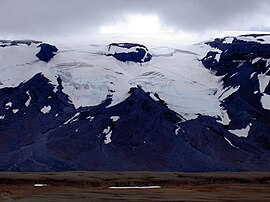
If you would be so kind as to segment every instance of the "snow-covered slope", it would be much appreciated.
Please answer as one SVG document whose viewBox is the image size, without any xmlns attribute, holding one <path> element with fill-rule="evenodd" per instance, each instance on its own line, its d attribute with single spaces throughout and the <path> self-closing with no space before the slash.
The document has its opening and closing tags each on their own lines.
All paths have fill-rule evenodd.
<svg viewBox="0 0 270 202">
<path fill-rule="evenodd" d="M 267 41 L 270 37 L 262 35 L 249 35 L 237 37 L 228 37 L 184 47 L 166 47 L 162 46 L 146 47 L 140 44 L 126 43 L 104 45 L 90 44 L 56 44 L 52 45 L 33 41 L 0 41 L 0 160 L 0 170 L 44 171 L 67 170 L 164 170 L 186 171 L 253 170 L 270 170 L 269 99 L 270 94 L 269 73 L 270 46 Z"/>
<path fill-rule="evenodd" d="M 107 56 L 107 47 L 87 45 L 75 47 L 67 47 L 57 46 L 59 50 L 53 60 L 48 63 L 39 60 L 35 55 L 39 52 L 39 48 L 35 46 L 13 46 L 0 49 L 1 71 L 0 80 L 2 83 L 2 87 L 16 86 L 23 81 L 31 79 L 35 73 L 42 72 L 53 84 L 57 84 L 56 77 L 60 76 L 63 82 L 64 87 L 63 91 L 68 94 L 72 102 L 77 108 L 81 106 L 91 106 L 100 104 L 110 94 L 113 100 L 112 105 L 119 103 L 129 96 L 128 93 L 131 87 L 141 86 L 145 90 L 153 94 L 157 93 L 160 97 L 166 101 L 170 108 L 183 115 L 188 119 L 197 117 L 197 114 L 203 114 L 217 117 L 221 115 L 219 98 L 214 94 L 220 87 L 219 78 L 215 77 L 209 70 L 205 69 L 199 59 L 204 56 L 167 47 L 160 47 L 150 48 L 150 52 L 154 55 L 152 61 L 146 63 L 124 62 L 119 61 L 112 57 Z"/>
</svg>

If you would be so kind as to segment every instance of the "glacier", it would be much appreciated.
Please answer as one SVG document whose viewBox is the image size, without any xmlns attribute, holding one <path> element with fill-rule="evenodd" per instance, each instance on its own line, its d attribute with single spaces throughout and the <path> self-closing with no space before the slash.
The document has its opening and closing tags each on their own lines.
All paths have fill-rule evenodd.
<svg viewBox="0 0 270 202">
<path fill-rule="evenodd" d="M 214 171 L 270 171 L 270 118 L 269 103 L 270 87 L 269 83 L 270 35 L 244 35 L 243 36 L 219 38 L 184 47 L 146 46 L 137 43 L 85 44 L 52 44 L 39 41 L 23 40 L 9 41 L 0 39 L 0 171 L 65 171 L 69 170 L 154 171 L 182 171 L 191 172 Z"/>
</svg>

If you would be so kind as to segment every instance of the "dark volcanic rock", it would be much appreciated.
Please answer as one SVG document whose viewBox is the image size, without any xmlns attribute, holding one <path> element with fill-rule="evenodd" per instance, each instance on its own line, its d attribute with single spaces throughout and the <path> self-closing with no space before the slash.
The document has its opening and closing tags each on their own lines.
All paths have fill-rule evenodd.
<svg viewBox="0 0 270 202">
<path fill-rule="evenodd" d="M 15 46 L 23 45 L 27 45 L 30 46 L 32 44 L 38 44 L 42 43 L 42 41 L 28 40 L 12 40 L 14 41 L 10 40 L 0 40 L 0 47 Z"/>
<path fill-rule="evenodd" d="M 261 101 L 262 97 L 266 94 L 270 95 L 269 91 L 270 85 L 268 83 L 264 92 L 261 91 L 259 78 L 261 77 L 270 75 L 270 67 L 266 60 L 270 58 L 270 44 L 262 44 L 254 41 L 244 41 L 236 38 L 230 43 L 224 43 L 226 38 L 221 39 L 215 39 L 214 41 L 206 43 L 213 47 L 222 51 L 219 60 L 215 59 L 218 52 L 210 51 L 202 61 L 205 67 L 213 71 L 218 76 L 222 76 L 223 86 L 226 91 L 238 88 L 238 90 L 227 97 L 223 100 L 222 107 L 226 110 L 231 120 L 228 126 L 225 127 L 228 129 L 243 129 L 249 126 L 250 128 L 247 139 L 252 140 L 261 147 L 270 150 L 270 110 L 263 108 Z M 256 38 L 264 35 L 247 35 Z"/>
<path fill-rule="evenodd" d="M 148 62 L 152 59 L 152 55 L 149 53 L 147 48 L 143 45 L 131 43 L 113 43 L 111 44 L 110 45 L 109 43 L 107 56 L 112 56 L 118 60 L 122 61 L 123 62 L 134 62 L 141 63 Z"/>
<path fill-rule="evenodd" d="M 49 62 L 55 55 L 55 53 L 59 50 L 54 46 L 49 44 L 44 43 L 42 44 L 41 44 L 37 47 L 40 47 L 40 50 L 36 55 L 39 59 L 45 62 Z"/>
<path fill-rule="evenodd" d="M 264 149 L 249 139 L 239 138 L 228 132 L 224 126 L 216 122 L 216 119 L 205 116 L 200 116 L 194 120 L 187 121 L 180 115 L 169 109 L 164 101 L 156 95 L 157 101 L 153 100 L 149 94 L 139 87 L 130 89 L 130 96 L 123 102 L 108 108 L 111 101 L 109 97 L 105 102 L 97 106 L 89 107 L 74 108 L 67 96 L 62 91 L 61 79 L 58 77 L 58 86 L 54 86 L 42 74 L 37 74 L 30 80 L 14 88 L 6 88 L 0 89 L 0 103 L 1 107 L 0 116 L 0 171 L 55 171 L 78 170 L 106 170 L 133 171 L 137 170 L 160 171 L 234 171 L 257 170 L 269 170 L 270 155 L 269 150 Z M 43 108 L 50 106 L 50 110 L 41 112 Z"/>
</svg>

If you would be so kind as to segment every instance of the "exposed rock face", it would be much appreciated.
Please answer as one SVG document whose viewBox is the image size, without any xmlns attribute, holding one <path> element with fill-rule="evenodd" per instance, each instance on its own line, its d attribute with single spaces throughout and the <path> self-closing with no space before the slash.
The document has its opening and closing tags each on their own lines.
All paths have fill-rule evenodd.
<svg viewBox="0 0 270 202">
<path fill-rule="evenodd" d="M 231 121 L 226 127 L 229 130 L 249 128 L 248 139 L 252 139 L 257 144 L 266 149 L 270 150 L 270 127 L 269 123 L 270 119 L 270 109 L 264 106 L 262 100 L 264 96 L 270 96 L 270 87 L 269 83 L 270 77 L 270 44 L 261 44 L 262 40 L 256 39 L 259 35 L 246 35 L 246 36 L 255 38 L 254 41 L 246 41 L 240 37 L 238 38 L 229 38 L 217 39 L 207 44 L 220 51 L 210 51 L 202 61 L 206 68 L 213 70 L 217 76 L 222 76 L 224 92 L 221 96 L 223 100 L 222 106 L 227 112 Z"/>
<path fill-rule="evenodd" d="M 111 44 L 110 45 L 109 43 L 107 56 L 112 56 L 118 60 L 122 61 L 123 62 L 134 62 L 141 63 L 148 62 L 151 60 L 152 56 L 148 51 L 148 50 L 144 45 L 129 43 L 113 43 Z"/>
<path fill-rule="evenodd" d="M 55 55 L 55 53 L 59 50 L 54 46 L 49 44 L 44 43 L 42 44 L 41 44 L 37 47 L 40 47 L 40 50 L 36 55 L 39 59 L 45 62 L 49 62 Z"/>
<path fill-rule="evenodd" d="M 239 138 L 231 134 L 213 118 L 205 116 L 200 116 L 195 120 L 186 121 L 182 116 L 169 109 L 163 101 L 156 97 L 156 101 L 139 87 L 130 90 L 130 96 L 123 102 L 111 107 L 107 107 L 110 103 L 110 99 L 98 106 L 75 109 L 66 95 L 62 92 L 61 78 L 58 78 L 59 86 L 53 86 L 42 74 L 37 74 L 30 80 L 14 88 L 5 88 L 0 90 L 1 119 L 0 124 L 0 166 L 1 171 L 52 171 L 75 170 L 142 170 L 165 171 L 224 171 L 269 170 L 270 155 L 268 150 L 263 150 L 250 140 Z M 42 110 L 49 107 L 47 111 Z"/>
</svg>

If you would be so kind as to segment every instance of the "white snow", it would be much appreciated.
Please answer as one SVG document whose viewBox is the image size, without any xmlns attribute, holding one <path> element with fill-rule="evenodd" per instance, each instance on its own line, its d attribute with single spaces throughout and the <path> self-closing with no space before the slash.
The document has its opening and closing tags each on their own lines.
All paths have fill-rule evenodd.
<svg viewBox="0 0 270 202">
<path fill-rule="evenodd" d="M 220 59 L 220 53 L 218 53 L 217 55 L 216 53 L 215 59 L 218 63 Z"/>
<path fill-rule="evenodd" d="M 3 120 L 5 117 L 5 115 L 1 115 L 0 118 L 0 120 Z"/>
<path fill-rule="evenodd" d="M 259 36 L 261 37 L 257 37 L 257 42 L 260 43 L 264 44 L 268 43 L 269 45 L 270 41 L 270 36 Z M 262 39 L 265 41 L 258 41 L 258 39 Z"/>
<path fill-rule="evenodd" d="M 253 72 L 250 77 L 251 80 L 253 77 L 256 73 L 257 72 Z"/>
<path fill-rule="evenodd" d="M 227 37 L 223 42 L 223 43 L 230 44 L 233 42 L 234 38 L 235 37 Z"/>
<path fill-rule="evenodd" d="M 165 100 L 169 107 L 179 113 L 184 115 L 188 119 L 196 118 L 197 117 L 196 113 L 207 114 L 215 116 L 220 113 L 218 109 L 219 103 L 217 97 L 212 94 L 212 88 L 219 86 L 219 79 L 215 77 L 199 63 L 194 55 L 182 54 L 177 54 L 171 57 L 160 57 L 156 58 L 151 62 L 142 67 L 139 67 L 137 72 L 132 73 L 132 75 L 138 75 L 134 78 L 130 79 L 129 83 L 133 86 L 140 85 L 145 90 L 149 92 L 156 93 L 160 96 L 161 99 Z"/>
<path fill-rule="evenodd" d="M 230 140 L 225 137 L 223 138 L 233 147 L 239 149 L 239 147 L 234 146 Z"/>
<path fill-rule="evenodd" d="M 231 121 L 227 112 L 227 110 L 223 109 L 221 109 L 221 115 L 222 113 L 221 117 L 221 121 L 216 121 L 223 124 L 224 125 L 229 125 L 230 121 Z"/>
<path fill-rule="evenodd" d="M 75 117 L 78 117 L 80 114 L 80 112 L 77 112 L 76 114 L 64 123 L 64 125 L 72 123 L 78 120 L 79 119 Z"/>
<path fill-rule="evenodd" d="M 266 75 L 267 71 L 265 74 L 259 74 L 258 76 L 260 87 L 260 92 L 263 93 L 264 93 L 267 86 L 269 85 L 270 81 L 270 76 Z M 270 70 L 269 68 L 268 72 Z"/>
<path fill-rule="evenodd" d="M 229 77 L 231 78 L 238 74 L 238 72 L 235 73 Z"/>
<path fill-rule="evenodd" d="M 261 98 L 261 102 L 264 109 L 266 109 L 270 110 L 270 95 L 264 93 L 262 97 Z"/>
<path fill-rule="evenodd" d="M 31 97 L 29 91 L 26 92 L 29 97 L 25 104 L 26 107 L 28 107 L 31 101 Z"/>
<path fill-rule="evenodd" d="M 252 60 L 252 64 L 254 64 L 260 60 L 262 59 L 260 58 L 256 58 Z"/>
<path fill-rule="evenodd" d="M 46 184 L 34 184 L 34 187 L 45 187 L 49 185 Z"/>
<path fill-rule="evenodd" d="M 12 110 L 15 115 L 19 110 L 20 109 L 12 109 Z"/>
<path fill-rule="evenodd" d="M 27 46 L 13 46 L 0 49 L 0 68 L 1 72 L 0 79 L 3 84 L 0 88 L 18 86 L 21 82 L 25 82 L 31 78 L 37 73 L 41 73 L 51 80 L 51 84 L 57 85 L 56 76 L 60 76 L 63 82 L 64 87 L 63 91 L 68 94 L 75 107 L 98 105 L 105 99 L 108 94 L 108 90 L 114 90 L 112 97 L 113 101 L 112 106 L 126 99 L 130 88 L 139 85 L 146 91 L 151 92 L 150 96 L 157 101 L 153 95 L 155 92 L 167 103 L 170 108 L 188 119 L 196 118 L 198 113 L 206 115 L 222 117 L 222 123 L 226 125 L 230 122 L 226 112 L 222 112 L 219 106 L 221 101 L 239 89 L 239 87 L 227 89 L 223 90 L 221 81 L 209 71 L 202 66 L 198 59 L 203 58 L 208 51 L 222 52 L 202 43 L 190 46 L 185 46 L 176 45 L 176 47 L 153 46 L 148 46 L 149 49 L 155 56 L 151 62 L 143 64 L 129 63 L 122 63 L 111 57 L 105 57 L 104 50 L 109 47 L 103 44 L 96 46 L 91 46 L 87 44 L 65 45 L 60 44 L 56 44 L 60 51 L 58 52 L 56 57 L 49 64 L 38 61 L 35 55 L 39 50 L 35 45 Z M 270 77 L 265 74 L 259 74 L 258 78 L 260 82 L 260 90 L 262 94 L 269 83 Z M 269 95 L 264 95 L 261 100 L 264 108 L 269 108 Z M 125 49 L 117 47 L 111 47 L 111 52 L 135 51 L 132 49 Z M 253 37 L 241 37 L 238 39 L 247 40 L 257 40 Z M 31 99 L 29 91 L 27 91 L 29 98 L 24 105 L 29 106 Z M 234 37 L 228 37 L 224 43 L 231 43 Z M 212 88 L 218 88 L 218 93 L 213 95 Z M 264 39 L 269 42 L 270 37 L 257 37 Z M 219 60 L 220 54 L 216 54 L 216 59 Z M 261 58 L 257 58 L 251 62 L 255 62 Z M 189 51 L 194 54 L 185 53 L 185 51 Z M 251 78 L 256 74 L 252 73 Z M 90 121 L 94 118 L 90 117 Z M 267 61 L 269 65 L 270 60 Z"/>
<path fill-rule="evenodd" d="M 130 186 L 132 187 L 109 187 L 109 189 L 159 189 L 162 187 L 160 186 L 132 186 L 134 187 Z"/>
<path fill-rule="evenodd" d="M 230 87 L 226 88 L 222 94 L 221 94 L 219 98 L 221 99 L 219 100 L 224 100 L 225 99 L 237 91 L 239 91 L 237 90 L 241 87 L 239 86 L 235 87 Z"/>
<path fill-rule="evenodd" d="M 108 127 L 103 130 L 103 134 L 108 134 L 111 128 L 110 127 L 109 125 Z"/>
<path fill-rule="evenodd" d="M 0 49 L 0 79 L 3 84 L 1 87 L 13 87 L 32 78 L 36 73 L 41 73 L 49 79 L 53 85 L 57 86 L 57 75 L 62 79 L 63 92 L 67 94 L 76 108 L 83 106 L 92 106 L 97 105 L 104 101 L 110 90 L 116 91 L 111 93 L 113 101 L 110 107 L 128 98 L 130 88 L 139 85 L 146 91 L 151 92 L 150 96 L 156 93 L 166 102 L 171 109 L 182 115 L 187 119 L 191 119 L 196 118 L 198 114 L 214 116 L 222 116 L 219 108 L 220 102 L 217 95 L 213 95 L 213 88 L 223 89 L 219 78 L 213 75 L 209 70 L 205 69 L 199 60 L 210 50 L 220 52 L 218 49 L 213 49 L 207 45 L 200 45 L 168 47 L 166 51 L 176 51 L 173 55 L 161 56 L 165 51 L 155 45 L 155 54 L 160 54 L 160 57 L 154 57 L 152 61 L 144 64 L 130 63 L 125 63 L 118 61 L 112 57 L 108 57 L 103 54 L 106 45 L 94 46 L 79 43 L 75 45 L 64 44 L 66 45 L 56 44 L 59 51 L 54 59 L 48 63 L 40 62 L 34 55 L 40 50 L 34 46 L 24 46 L 8 47 Z M 29 98 L 24 105 L 29 106 L 31 99 L 29 91 L 27 91 Z M 148 46 L 150 51 L 152 46 Z"/>
<path fill-rule="evenodd" d="M 112 142 L 111 137 L 112 131 L 110 127 L 108 125 L 108 127 L 104 129 L 102 133 L 106 135 L 105 138 L 107 139 L 104 140 L 104 144 L 108 144 Z"/>
<path fill-rule="evenodd" d="M 247 127 L 243 129 L 237 130 L 230 130 L 228 131 L 234 134 L 239 137 L 246 137 L 244 138 L 248 137 L 248 135 L 250 128 L 251 124 L 247 125 Z"/>
<path fill-rule="evenodd" d="M 182 50 L 178 48 L 174 49 L 176 48 L 171 48 L 166 46 L 163 46 L 159 47 L 151 48 L 149 52 L 151 53 L 153 57 L 170 57 L 174 55 L 175 54 L 185 54 L 198 55 L 197 53 L 190 51 Z"/>
<path fill-rule="evenodd" d="M 90 123 L 94 118 L 94 116 L 89 116 L 85 119 L 89 119 Z"/>
<path fill-rule="evenodd" d="M 169 57 L 173 56 L 176 52 L 174 48 L 172 48 L 164 46 L 165 47 L 155 47 L 150 49 L 150 53 L 155 57 L 161 57 L 159 56 L 165 57 Z"/>
<path fill-rule="evenodd" d="M 112 131 L 110 131 L 105 137 L 106 139 L 104 141 L 105 144 L 108 144 L 112 142 L 111 137 Z"/>
<path fill-rule="evenodd" d="M 118 116 L 111 116 L 110 119 L 111 119 L 115 122 L 119 120 L 121 118 Z"/>
<path fill-rule="evenodd" d="M 251 36 L 240 36 L 238 37 L 237 38 L 237 39 L 247 42 L 253 42 L 257 40 L 253 37 Z M 258 40 L 257 42 L 259 42 Z"/>
<path fill-rule="evenodd" d="M 178 133 L 181 129 L 181 127 L 177 126 L 177 128 L 175 130 L 175 135 L 178 135 Z"/>
<path fill-rule="evenodd" d="M 7 104 L 6 102 L 5 108 L 8 109 L 12 107 L 12 102 L 8 102 Z"/>
<path fill-rule="evenodd" d="M 150 93 L 150 97 L 155 101 L 159 101 L 159 99 L 157 99 L 157 97 L 152 93 Z"/>
<path fill-rule="evenodd" d="M 49 106 L 44 106 L 40 111 L 44 114 L 48 114 L 50 112 L 51 108 L 50 104 Z"/>
<path fill-rule="evenodd" d="M 270 59 L 267 59 L 266 62 L 266 66 L 269 66 L 270 64 Z"/>
</svg>

